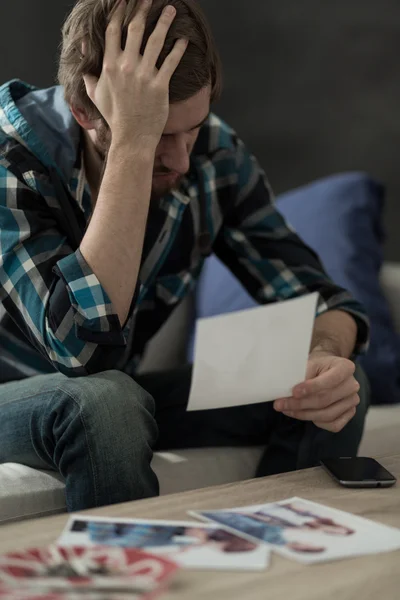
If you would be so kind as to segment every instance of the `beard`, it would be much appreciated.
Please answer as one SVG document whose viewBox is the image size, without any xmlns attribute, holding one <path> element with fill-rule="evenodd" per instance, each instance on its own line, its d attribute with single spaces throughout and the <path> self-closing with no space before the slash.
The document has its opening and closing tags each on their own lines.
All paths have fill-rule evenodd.
<svg viewBox="0 0 400 600">
<path fill-rule="evenodd" d="M 178 190 L 182 181 L 183 176 L 179 176 L 169 170 L 165 168 L 164 169 L 160 167 L 161 168 L 154 169 L 153 174 L 152 184 L 152 188 L 151 201 L 158 201 L 170 193 L 174 190 Z"/>
<path fill-rule="evenodd" d="M 182 181 L 183 177 L 176 174 L 165 167 L 161 165 L 153 168 L 153 173 L 151 195 L 151 203 L 158 203 L 162 198 L 170 193 L 174 190 L 178 190 Z M 100 186 L 103 179 L 107 163 L 108 155 L 111 144 L 111 132 L 106 122 L 102 120 L 101 126 L 97 129 L 97 140 L 94 144 L 95 150 L 103 165 L 100 177 Z"/>
</svg>

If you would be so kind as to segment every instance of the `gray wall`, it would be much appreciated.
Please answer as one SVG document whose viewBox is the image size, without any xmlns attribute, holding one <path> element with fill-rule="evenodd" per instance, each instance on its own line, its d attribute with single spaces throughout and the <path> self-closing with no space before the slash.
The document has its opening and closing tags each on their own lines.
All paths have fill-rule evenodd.
<svg viewBox="0 0 400 600">
<path fill-rule="evenodd" d="M 56 59 L 60 37 L 60 29 L 65 15 L 74 4 L 74 0 L 0 0 L 0 83 L 16 77 L 38 86 L 48 86 L 52 84 L 56 71 Z"/>
<path fill-rule="evenodd" d="M 211 20 L 225 65 L 225 92 L 217 111 L 232 124 L 259 158 L 277 193 L 325 175 L 343 170 L 358 169 L 366 170 L 386 183 L 388 188 L 386 219 L 388 237 L 386 256 L 392 260 L 400 260 L 400 244 L 397 233 L 400 223 L 400 178 L 398 160 L 400 141 L 400 75 L 398 67 L 400 52 L 400 2 L 396 0 L 337 0 L 329 2 L 318 0 L 200 0 Z M 1 0 L 0 81 L 19 77 L 40 86 L 50 85 L 53 81 L 60 26 L 64 16 L 74 2 L 63 0 Z"/>
<path fill-rule="evenodd" d="M 202 0 L 212 20 L 216 37 L 220 44 L 226 70 L 226 90 L 219 110 L 240 132 L 261 160 L 276 191 L 280 192 L 325 175 L 344 170 L 361 169 L 369 172 L 386 183 L 388 190 L 385 222 L 388 235 L 385 255 L 392 260 L 400 260 L 400 171 L 398 161 L 400 145 L 400 2 L 395 0 L 248 0 Z M 223 18 L 226 6 L 231 6 L 229 19 Z"/>
</svg>

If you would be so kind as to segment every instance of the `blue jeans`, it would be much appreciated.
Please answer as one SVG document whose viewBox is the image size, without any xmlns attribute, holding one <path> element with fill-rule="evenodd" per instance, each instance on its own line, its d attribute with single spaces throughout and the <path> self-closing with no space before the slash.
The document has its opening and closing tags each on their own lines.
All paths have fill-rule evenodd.
<svg viewBox="0 0 400 600">
<path fill-rule="evenodd" d="M 361 439 L 368 402 L 368 385 L 362 371 L 357 371 L 361 386 L 361 400 L 356 416 L 339 435 L 323 432 L 311 424 L 293 420 L 275 412 L 270 403 L 210 411 L 187 412 L 186 407 L 190 389 L 191 371 L 190 367 L 167 373 L 152 374 L 134 379 L 116 370 L 81 378 L 68 378 L 61 374 L 39 376 L 0 385 L 0 462 L 17 462 L 34 468 L 58 470 L 65 479 L 67 509 L 73 511 L 155 496 L 159 491 L 157 478 L 150 466 L 154 450 L 243 445 L 266 445 L 266 451 L 257 472 L 259 476 L 313 466 L 323 456 L 355 455 Z"/>
</svg>

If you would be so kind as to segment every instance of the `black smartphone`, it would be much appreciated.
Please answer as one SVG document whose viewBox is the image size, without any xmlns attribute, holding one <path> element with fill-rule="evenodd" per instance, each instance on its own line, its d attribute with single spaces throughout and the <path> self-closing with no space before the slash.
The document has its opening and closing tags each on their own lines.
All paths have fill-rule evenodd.
<svg viewBox="0 0 400 600">
<path fill-rule="evenodd" d="M 321 460 L 321 464 L 330 475 L 340 484 L 346 487 L 357 488 L 391 487 L 396 483 L 396 478 L 374 459 L 365 457 L 344 457 L 342 458 L 337 458 Z"/>
</svg>

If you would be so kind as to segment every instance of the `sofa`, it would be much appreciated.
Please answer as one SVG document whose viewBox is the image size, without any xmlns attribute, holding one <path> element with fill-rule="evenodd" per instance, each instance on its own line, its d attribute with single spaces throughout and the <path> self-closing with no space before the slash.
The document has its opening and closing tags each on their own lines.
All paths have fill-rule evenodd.
<svg viewBox="0 0 400 600">
<path fill-rule="evenodd" d="M 223 484 L 252 478 L 262 451 L 258 446 L 249 448 L 210 448 L 158 453 L 153 457 L 153 467 L 159 479 L 161 494 L 167 494 L 214 485 Z M 54 472 L 37 470 L 18 464 L 8 463 L 0 465 L 0 523 L 60 513 L 65 511 L 64 484 L 60 476 Z M 149 344 L 141 367 L 142 371 L 173 368 L 186 359 L 188 333 L 193 315 L 193 298 L 189 298 L 178 307 L 169 320 Z M 369 412 L 364 436 L 359 454 L 377 457 L 392 454 L 400 453 L 400 405 L 372 407 Z M 400 334 L 400 309 L 398 301 L 400 297 L 400 264 L 385 263 L 381 273 L 381 284 L 392 311 L 397 330 Z M 171 340 L 175 340 L 175 345 L 171 348 Z"/>
</svg>

